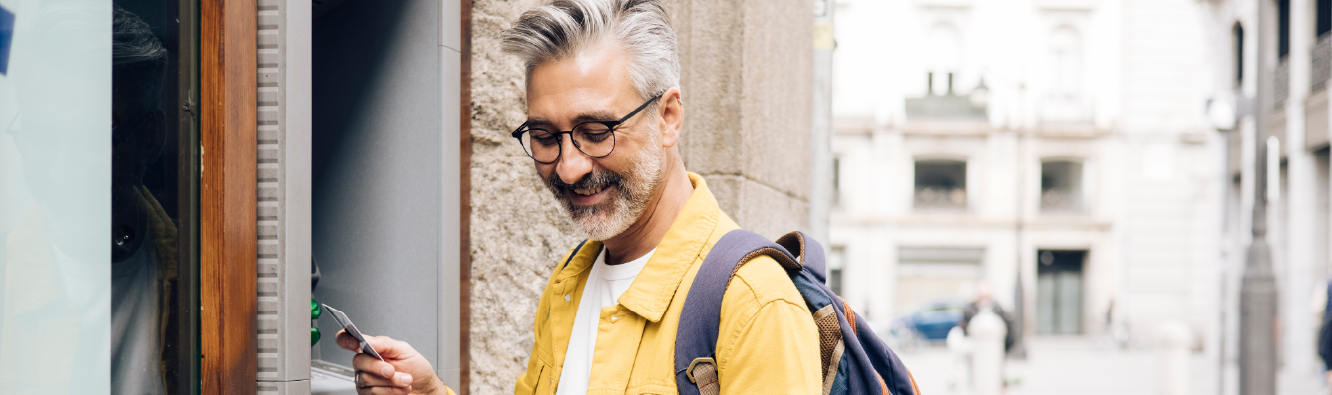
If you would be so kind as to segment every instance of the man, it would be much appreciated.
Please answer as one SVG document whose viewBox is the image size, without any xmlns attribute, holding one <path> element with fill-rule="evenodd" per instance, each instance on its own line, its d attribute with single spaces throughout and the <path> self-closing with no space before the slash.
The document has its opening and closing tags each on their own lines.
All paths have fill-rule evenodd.
<svg viewBox="0 0 1332 395">
<path fill-rule="evenodd" d="M 656 0 L 560 0 L 526 12 L 505 35 L 504 48 L 527 64 L 527 121 L 513 133 L 574 225 L 589 240 L 558 262 L 540 301 L 534 326 L 535 340 L 526 373 L 517 379 L 515 394 L 676 393 L 674 341 L 684 299 L 701 264 L 714 243 L 739 225 L 722 213 L 703 178 L 685 170 L 678 146 L 684 120 L 675 37 L 664 7 Z M 724 296 L 716 356 L 721 393 L 808 394 L 822 391 L 817 331 L 803 300 L 781 267 L 765 255 L 739 268 Z M 408 345 L 382 336 L 368 338 L 387 363 L 360 353 L 353 359 L 360 393 L 449 393 L 434 375 L 429 363 Z M 354 338 L 339 332 L 338 345 L 356 351 Z"/>
<path fill-rule="evenodd" d="M 1323 287 L 1316 287 L 1313 307 L 1315 321 L 1320 323 L 1318 331 L 1317 351 L 1323 364 L 1322 368 L 1324 389 L 1332 387 L 1332 281 L 1328 281 Z"/>
<path fill-rule="evenodd" d="M 969 335 L 968 326 L 972 318 L 985 308 L 989 308 L 1004 321 L 1006 330 L 1004 345 L 1005 352 L 1009 351 L 1015 342 L 1016 338 L 1016 334 L 1013 330 L 1012 318 L 1002 308 L 998 303 L 994 302 L 992 295 L 992 289 L 988 282 L 980 281 L 977 285 L 977 295 L 976 300 L 969 304 L 964 310 L 962 319 L 957 324 L 963 331 L 963 333 Z"/>
</svg>

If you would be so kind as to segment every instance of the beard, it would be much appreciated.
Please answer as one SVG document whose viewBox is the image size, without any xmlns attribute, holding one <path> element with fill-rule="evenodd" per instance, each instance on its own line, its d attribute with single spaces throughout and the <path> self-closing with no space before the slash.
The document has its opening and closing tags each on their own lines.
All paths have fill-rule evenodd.
<svg viewBox="0 0 1332 395">
<path fill-rule="evenodd" d="M 633 167 L 625 174 L 605 170 L 595 169 L 573 184 L 565 183 L 555 171 L 544 180 L 547 187 L 561 204 L 562 209 L 570 219 L 579 235 L 590 240 L 603 241 L 619 235 L 629 228 L 644 212 L 653 193 L 661 183 L 663 177 L 662 158 L 663 151 L 653 137 L 651 146 L 659 149 L 645 151 L 635 159 Z M 576 205 L 568 198 L 578 189 L 593 189 L 604 190 L 611 187 L 615 188 L 602 202 L 588 206 Z"/>
</svg>

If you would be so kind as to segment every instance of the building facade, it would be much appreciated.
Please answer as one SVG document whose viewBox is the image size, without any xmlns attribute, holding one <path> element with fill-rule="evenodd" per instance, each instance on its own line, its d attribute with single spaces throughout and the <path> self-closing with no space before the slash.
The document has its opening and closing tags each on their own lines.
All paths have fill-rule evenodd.
<svg viewBox="0 0 1332 395">
<path fill-rule="evenodd" d="M 1316 351 L 1316 338 L 1326 304 L 1327 282 L 1332 273 L 1329 257 L 1329 199 L 1332 176 L 1329 172 L 1329 132 L 1330 116 L 1327 87 L 1332 64 L 1332 2 L 1321 0 L 1204 1 L 1210 61 L 1216 69 L 1209 82 L 1215 104 L 1212 113 L 1226 141 L 1224 247 L 1223 265 L 1225 276 L 1222 365 L 1229 371 L 1236 368 L 1239 346 L 1239 287 L 1245 268 L 1247 248 L 1252 240 L 1252 218 L 1255 199 L 1256 149 L 1267 151 L 1266 188 L 1267 238 L 1279 292 L 1278 357 L 1287 374 L 1314 377 L 1322 370 Z M 1259 1 L 1270 1 L 1273 14 L 1260 22 Z M 1270 84 L 1271 96 L 1259 99 L 1259 84 Z M 1259 40 L 1267 40 L 1268 53 L 1259 53 Z M 1257 123 L 1259 114 L 1266 115 L 1266 125 Z M 1259 62 L 1263 62 L 1267 73 L 1259 74 Z"/>
<path fill-rule="evenodd" d="M 976 295 L 978 283 L 988 283 L 998 303 L 1021 320 L 1026 335 L 1101 335 L 1114 326 L 1126 330 L 1129 345 L 1150 344 L 1162 324 L 1176 320 L 1192 327 L 1198 350 L 1217 338 L 1219 235 L 1222 199 L 1222 136 L 1214 132 L 1204 112 L 1211 80 L 1202 8 L 1193 1 L 1015 0 L 838 1 L 834 82 L 834 204 L 830 222 L 830 261 L 839 263 L 841 294 L 883 330 L 896 318 L 938 301 L 968 301 Z"/>
</svg>

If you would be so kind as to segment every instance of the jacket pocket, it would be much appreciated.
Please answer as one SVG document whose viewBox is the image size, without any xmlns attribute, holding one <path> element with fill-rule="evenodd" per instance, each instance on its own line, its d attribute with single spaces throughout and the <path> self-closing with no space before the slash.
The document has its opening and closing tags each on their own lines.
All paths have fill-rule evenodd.
<svg viewBox="0 0 1332 395">
<path fill-rule="evenodd" d="M 553 395 L 553 380 L 550 376 L 552 371 L 543 363 L 540 368 L 535 385 L 533 387 L 532 395 Z"/>
</svg>

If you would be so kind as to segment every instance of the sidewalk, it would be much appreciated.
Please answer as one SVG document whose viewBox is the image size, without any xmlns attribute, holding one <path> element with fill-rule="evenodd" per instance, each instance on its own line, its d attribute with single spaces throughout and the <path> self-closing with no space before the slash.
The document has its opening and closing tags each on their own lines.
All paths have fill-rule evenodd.
<svg viewBox="0 0 1332 395">
<path fill-rule="evenodd" d="M 1009 361 L 1007 375 L 1011 381 L 1018 381 L 1009 387 L 1007 395 L 1045 395 L 1049 394 L 1114 395 L 1133 393 L 1158 393 L 1159 354 L 1150 349 L 1122 350 L 1097 343 L 1094 338 L 1029 338 L 1029 355 L 1027 361 Z M 952 357 L 943 346 L 900 351 L 899 356 L 911 370 L 923 394 L 970 394 L 966 387 L 950 388 L 948 381 L 952 367 Z M 1192 376 L 1190 392 L 1194 394 L 1219 395 L 1216 361 L 1203 354 L 1194 354 L 1191 362 Z M 1281 372 L 1278 391 L 1282 395 L 1322 395 L 1316 376 Z M 1235 392 L 1236 372 L 1232 368 L 1228 373 L 1230 393 Z"/>
</svg>

